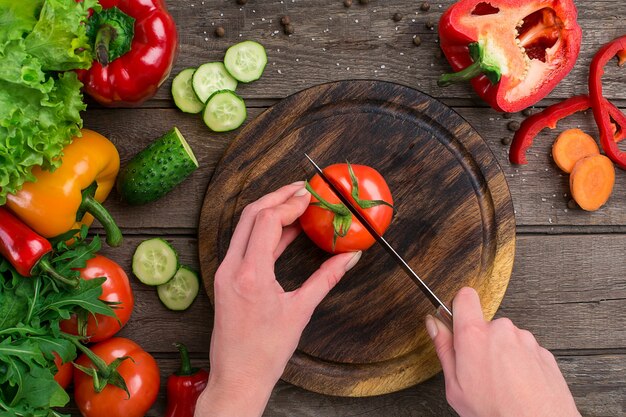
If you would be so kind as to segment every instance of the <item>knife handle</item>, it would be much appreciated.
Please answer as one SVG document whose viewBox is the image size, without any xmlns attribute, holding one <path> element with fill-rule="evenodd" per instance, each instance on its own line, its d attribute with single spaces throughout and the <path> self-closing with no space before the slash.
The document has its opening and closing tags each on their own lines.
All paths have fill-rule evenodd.
<svg viewBox="0 0 626 417">
<path fill-rule="evenodd" d="M 450 331 L 451 332 L 453 332 L 453 320 L 452 315 L 441 306 L 437 308 L 435 315 Z"/>
</svg>

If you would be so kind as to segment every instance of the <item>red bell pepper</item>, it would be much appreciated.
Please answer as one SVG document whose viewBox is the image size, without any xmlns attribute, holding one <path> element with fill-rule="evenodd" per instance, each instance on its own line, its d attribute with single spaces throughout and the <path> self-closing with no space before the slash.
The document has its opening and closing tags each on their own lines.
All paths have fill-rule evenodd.
<svg viewBox="0 0 626 417">
<path fill-rule="evenodd" d="M 534 139 L 539 132 L 545 128 L 555 129 L 559 121 L 577 112 L 584 111 L 591 107 L 591 101 L 588 95 L 580 95 L 568 99 L 548 107 L 541 112 L 533 115 L 524 120 L 515 134 L 511 145 L 509 157 L 511 163 L 516 164 L 527 164 L 526 153 L 532 144 Z M 617 126 L 611 126 L 611 137 L 614 142 L 618 142 L 626 138 L 626 116 L 612 103 L 604 98 L 604 103 L 610 115 L 615 121 Z"/>
<path fill-rule="evenodd" d="M 163 0 L 99 0 L 103 10 L 93 13 L 87 24 L 87 34 L 91 38 L 97 59 L 89 70 L 79 70 L 78 74 L 86 92 L 101 104 L 113 107 L 138 105 L 153 96 L 168 76 L 173 65 L 178 45 L 178 37 L 174 20 L 168 12 Z"/>
<path fill-rule="evenodd" d="M 619 65 L 622 65 L 626 59 L 626 34 L 606 44 L 597 52 L 592 61 L 590 66 L 589 81 L 589 90 L 591 105 L 594 117 L 598 127 L 600 135 L 600 142 L 603 149 L 607 156 L 617 165 L 622 169 L 626 169 L 626 152 L 621 151 L 613 139 L 613 134 L 611 124 L 611 115 L 608 109 L 604 104 L 606 101 L 602 94 L 602 83 L 601 79 L 604 72 L 604 67 L 608 61 L 617 55 L 619 59 Z"/>
<path fill-rule="evenodd" d="M 582 32 L 577 22 L 577 10 L 572 0 L 462 0 L 451 6 L 442 16 L 439 25 L 440 45 L 448 61 L 456 73 L 444 74 L 438 82 L 441 87 L 455 82 L 471 80 L 477 94 L 498 111 L 516 112 L 534 104 L 549 94 L 573 67 L 580 49 Z"/>
<path fill-rule="evenodd" d="M 179 371 L 169 377 L 167 384 L 167 405 L 165 417 L 193 417 L 195 411 L 197 399 L 207 385 L 209 374 L 204 369 L 192 368 L 190 362 L 188 352 L 185 346 L 181 344 L 175 344 L 181 353 L 181 366 Z"/>
<path fill-rule="evenodd" d="M 50 242 L 36 233 L 6 209 L 0 206 L 0 254 L 11 263 L 17 272 L 21 275 L 26 277 L 30 277 L 38 273 L 44 273 L 49 275 L 58 281 L 75 287 L 79 282 L 67 278 L 58 273 L 51 264 L 49 258 L 49 254 L 53 251 Z"/>
</svg>

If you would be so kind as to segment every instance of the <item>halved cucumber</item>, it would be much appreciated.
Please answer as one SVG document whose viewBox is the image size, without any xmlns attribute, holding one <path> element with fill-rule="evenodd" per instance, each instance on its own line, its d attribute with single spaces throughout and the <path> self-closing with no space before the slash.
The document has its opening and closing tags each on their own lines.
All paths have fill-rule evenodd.
<svg viewBox="0 0 626 417">
<path fill-rule="evenodd" d="M 187 68 L 182 71 L 173 79 L 171 91 L 175 103 L 178 108 L 184 112 L 189 113 L 198 113 L 202 111 L 204 107 L 204 103 L 199 100 L 194 91 L 192 85 L 192 79 L 193 75 L 196 70 L 195 68 Z"/>
<path fill-rule="evenodd" d="M 192 78 L 192 86 L 195 93 L 199 100 L 206 103 L 210 96 L 217 91 L 222 90 L 235 90 L 237 86 L 237 80 L 232 77 L 226 69 L 222 62 L 212 62 L 201 65 L 197 68 Z"/>
<path fill-rule="evenodd" d="M 157 286 L 157 290 L 160 301 L 169 309 L 179 311 L 187 309 L 192 304 L 199 292 L 199 280 L 196 272 L 185 266 L 181 266 L 171 280 L 164 284 Z"/>
<path fill-rule="evenodd" d="M 143 283 L 152 286 L 164 284 L 173 278 L 179 268 L 178 255 L 172 246 L 166 241 L 160 238 L 153 238 L 144 241 L 137 247 L 133 256 L 132 265 L 133 274 Z"/>
<path fill-rule="evenodd" d="M 262 76 L 265 67 L 267 63 L 267 55 L 264 47 L 259 43 L 252 41 L 244 41 L 230 47 L 225 54 L 224 63 L 225 67 L 232 76 L 239 81 L 247 83 L 257 80 Z"/>
<path fill-rule="evenodd" d="M 247 116 L 246 106 L 242 98 L 232 91 L 228 90 L 223 90 L 214 93 L 207 102 L 203 115 L 203 119 L 206 125 L 212 130 L 216 132 L 224 132 L 236 129 L 243 124 Z"/>
</svg>

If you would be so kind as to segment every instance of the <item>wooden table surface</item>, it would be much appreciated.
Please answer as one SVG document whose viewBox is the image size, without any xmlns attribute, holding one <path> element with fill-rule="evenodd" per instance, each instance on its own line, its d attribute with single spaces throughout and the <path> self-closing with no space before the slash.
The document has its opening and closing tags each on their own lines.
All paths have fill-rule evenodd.
<svg viewBox="0 0 626 417">
<path fill-rule="evenodd" d="M 344 7 L 342 0 L 250 0 L 242 7 L 233 0 L 167 0 L 168 7 L 179 27 L 180 49 L 173 73 L 209 61 L 221 61 L 228 46 L 244 39 L 257 40 L 266 46 L 269 62 L 261 80 L 238 88 L 248 107 L 249 121 L 287 95 L 322 82 L 349 79 L 373 79 L 397 82 L 425 92 L 446 103 L 472 124 L 488 143 L 506 174 L 516 211 L 517 245 L 514 271 L 498 315 L 510 317 L 516 324 L 533 332 L 541 343 L 555 354 L 583 416 L 626 416 L 626 174 L 618 169 L 614 193 L 606 206 L 593 214 L 569 208 L 568 179 L 551 160 L 550 147 L 556 132 L 543 132 L 536 140 L 527 166 L 512 166 L 508 161 L 508 148 L 500 140 L 512 135 L 503 116 L 478 99 L 468 84 L 441 89 L 435 84 L 439 74 L 450 69 L 439 50 L 436 24 L 451 0 L 432 3 L 429 12 L 421 11 L 419 0 L 370 0 L 366 6 L 354 0 L 351 8 Z M 102 251 L 129 270 L 132 253 L 140 241 L 153 235 L 168 238 L 179 251 L 182 262 L 198 268 L 197 237 L 198 216 L 205 191 L 219 159 L 238 131 L 219 135 L 208 131 L 198 115 L 187 115 L 175 109 L 170 94 L 171 76 L 155 97 L 139 108 L 105 109 L 91 103 L 84 116 L 85 126 L 103 133 L 117 145 L 124 165 L 135 153 L 173 126 L 178 126 L 197 155 L 201 168 L 163 200 L 141 207 L 127 207 L 114 192 L 105 203 L 122 228 L 127 240 L 121 248 Z M 162 416 L 165 405 L 164 383 L 179 361 L 172 344 L 178 340 L 188 345 L 196 365 L 208 366 L 208 351 L 214 312 L 204 291 L 189 310 L 181 313 L 168 311 L 159 303 L 156 291 L 133 280 L 136 302 L 133 316 L 121 335 L 134 339 L 155 356 L 161 369 L 162 389 L 150 416 Z M 311 393 L 282 382 L 277 384 L 264 415 L 269 417 L 290 416 L 332 417 L 361 416 L 455 416 L 445 399 L 443 379 L 441 373 L 427 382 L 400 392 L 373 398 L 336 398 Z M 600 45 L 626 32 L 622 0 L 578 1 L 579 21 L 583 29 L 582 49 L 574 69 L 536 109 L 587 90 L 588 64 Z M 612 61 L 604 78 L 605 94 L 621 108 L 626 107 L 625 73 Z M 590 111 L 564 120 L 558 128 L 579 127 L 597 137 L 597 131 Z M 289 14 L 295 31 L 290 37 L 282 32 L 279 20 Z M 219 25 L 226 30 L 223 39 L 213 35 Z M 414 46 L 413 36 L 421 37 L 421 46 Z M 391 18 L 397 12 L 403 16 L 398 23 Z M 522 114 L 514 114 L 511 120 L 523 121 Z"/>
</svg>

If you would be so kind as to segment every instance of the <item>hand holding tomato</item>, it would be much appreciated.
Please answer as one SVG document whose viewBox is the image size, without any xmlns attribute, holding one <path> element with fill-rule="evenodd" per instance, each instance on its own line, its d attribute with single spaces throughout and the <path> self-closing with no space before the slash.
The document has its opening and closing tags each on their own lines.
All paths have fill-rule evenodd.
<svg viewBox="0 0 626 417">
<path fill-rule="evenodd" d="M 91 353 L 85 352 L 75 362 L 78 368 L 74 370 L 74 399 L 83 417 L 143 417 L 155 401 L 160 387 L 160 376 L 157 364 L 153 357 L 134 342 L 128 339 L 117 337 L 91 346 Z M 92 373 L 97 372 L 98 376 L 97 381 L 84 371 Z M 120 381 L 120 376 L 124 381 Z"/>
<path fill-rule="evenodd" d="M 88 260 L 85 267 L 80 270 L 80 277 L 86 280 L 102 277 L 107 277 L 106 281 L 102 285 L 102 294 L 99 299 L 109 302 L 116 303 L 113 307 L 115 317 L 98 314 L 85 317 L 74 315 L 69 319 L 60 323 L 61 330 L 69 334 L 85 336 L 89 338 L 89 342 L 100 342 L 113 336 L 129 321 L 134 305 L 134 300 L 128 277 L 124 270 L 115 262 L 101 255 L 97 255 Z"/>
<path fill-rule="evenodd" d="M 310 181 L 307 188 L 313 195 L 310 205 L 300 218 L 300 223 L 304 232 L 322 249 L 331 253 L 340 253 L 368 249 L 376 242 L 370 234 L 342 203 L 332 190 L 319 175 L 315 175 Z M 393 214 L 393 201 L 390 190 L 382 176 L 374 169 L 368 166 L 343 163 L 329 166 L 323 170 L 326 176 L 353 204 L 377 231 L 382 236 L 391 222 Z"/>
<path fill-rule="evenodd" d="M 341 278 L 360 259 L 360 252 L 342 254 L 331 257 L 297 291 L 285 292 L 276 279 L 274 272 L 274 262 L 301 231 L 297 219 L 309 206 L 310 195 L 304 187 L 304 181 L 284 187 L 263 197 L 245 208 L 236 227 L 226 255 L 215 275 L 215 318 L 210 351 L 211 368 L 208 386 L 197 402 L 196 416 L 246 416 L 261 415 L 273 387 L 296 348 L 302 332 L 316 307 Z"/>
</svg>

